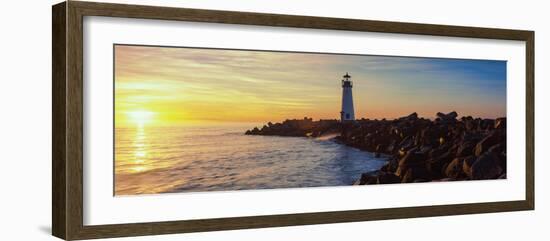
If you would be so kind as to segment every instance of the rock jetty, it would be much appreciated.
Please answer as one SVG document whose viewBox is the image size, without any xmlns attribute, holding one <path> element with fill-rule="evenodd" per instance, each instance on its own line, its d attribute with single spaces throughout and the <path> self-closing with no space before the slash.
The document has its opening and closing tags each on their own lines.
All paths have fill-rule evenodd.
<svg viewBox="0 0 550 241">
<path fill-rule="evenodd" d="M 337 120 L 324 120 L 314 121 L 310 118 L 286 120 L 281 123 L 269 123 L 261 128 L 256 128 L 246 131 L 246 135 L 264 135 L 306 137 L 319 137 L 324 135 L 337 133 L 334 141 L 363 150 L 389 156 L 388 163 L 379 170 L 363 173 L 360 178 L 354 184 L 358 185 L 444 181 L 467 180 L 506 179 L 506 118 L 488 119 L 474 118 L 470 116 L 458 118 L 458 114 L 454 111 L 446 114 L 437 112 L 435 120 L 420 118 L 416 113 L 392 120 L 374 120 L 364 119 L 343 123 Z"/>
</svg>

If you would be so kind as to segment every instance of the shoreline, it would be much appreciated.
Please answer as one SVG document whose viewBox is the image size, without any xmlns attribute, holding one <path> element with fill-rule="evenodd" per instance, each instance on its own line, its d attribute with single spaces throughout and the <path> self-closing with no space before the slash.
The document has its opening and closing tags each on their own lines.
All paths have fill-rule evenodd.
<svg viewBox="0 0 550 241">
<path fill-rule="evenodd" d="M 347 122 L 341 122 L 337 120 L 323 120 L 315 121 L 310 118 L 287 120 L 280 123 L 268 123 L 261 128 L 256 127 L 245 132 L 246 135 L 285 136 L 294 137 L 320 137 L 335 135 L 334 139 L 341 144 L 380 155 L 384 154 L 389 156 L 388 163 L 379 170 L 363 173 L 359 179 L 355 181 L 354 185 L 447 181 L 501 179 L 506 179 L 506 118 L 487 119 L 475 118 L 468 116 L 457 119 L 458 114 L 454 111 L 447 114 L 437 113 L 435 120 L 420 118 L 415 112 L 407 116 L 390 120 L 375 120 L 363 119 Z"/>
</svg>

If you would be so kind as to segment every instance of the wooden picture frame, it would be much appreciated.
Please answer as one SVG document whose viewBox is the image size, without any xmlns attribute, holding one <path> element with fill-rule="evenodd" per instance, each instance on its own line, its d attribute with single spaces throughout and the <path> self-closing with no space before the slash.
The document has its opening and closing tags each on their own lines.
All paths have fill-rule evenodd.
<svg viewBox="0 0 550 241">
<path fill-rule="evenodd" d="M 52 77 L 53 85 L 52 144 L 52 231 L 54 236 L 68 240 L 179 233 L 302 225 L 437 216 L 528 210 L 534 210 L 534 31 L 529 31 L 393 22 L 268 14 L 130 5 L 88 2 L 68 1 L 53 6 Z M 134 18 L 270 26 L 408 34 L 523 41 L 526 43 L 525 53 L 526 67 L 526 154 L 525 158 L 526 170 L 525 200 L 482 203 L 360 210 L 276 215 L 177 221 L 89 226 L 83 224 L 83 68 L 83 16 L 104 16 L 120 18 Z"/>
</svg>

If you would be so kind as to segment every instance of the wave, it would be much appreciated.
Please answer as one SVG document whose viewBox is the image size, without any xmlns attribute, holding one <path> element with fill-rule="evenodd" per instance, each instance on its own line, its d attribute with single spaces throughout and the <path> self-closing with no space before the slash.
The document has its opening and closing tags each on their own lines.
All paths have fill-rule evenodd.
<svg viewBox="0 0 550 241">
<path fill-rule="evenodd" d="M 315 138 L 317 140 L 325 141 L 326 140 L 330 140 L 335 138 L 341 134 L 338 132 L 334 132 L 336 133 L 327 133 Z"/>
</svg>

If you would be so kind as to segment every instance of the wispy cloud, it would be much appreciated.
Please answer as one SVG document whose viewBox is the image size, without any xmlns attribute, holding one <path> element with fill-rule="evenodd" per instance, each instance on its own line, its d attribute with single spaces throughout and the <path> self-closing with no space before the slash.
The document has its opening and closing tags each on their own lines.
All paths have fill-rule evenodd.
<svg viewBox="0 0 550 241">
<path fill-rule="evenodd" d="M 489 117 L 504 116 L 506 108 L 506 63 L 502 61 L 464 60 L 400 57 L 294 53 L 254 51 L 179 48 L 130 46 L 116 45 L 115 50 L 115 70 L 116 110 L 130 110 L 134 108 L 146 108 L 167 116 L 166 120 L 177 121 L 212 119 L 223 121 L 275 121 L 287 118 L 300 118 L 307 114 L 314 118 L 337 118 L 341 96 L 340 77 L 346 72 L 350 72 L 355 83 L 354 94 L 357 116 L 371 118 L 390 118 L 414 112 L 430 117 L 436 112 L 456 110 L 462 114 Z"/>
</svg>

